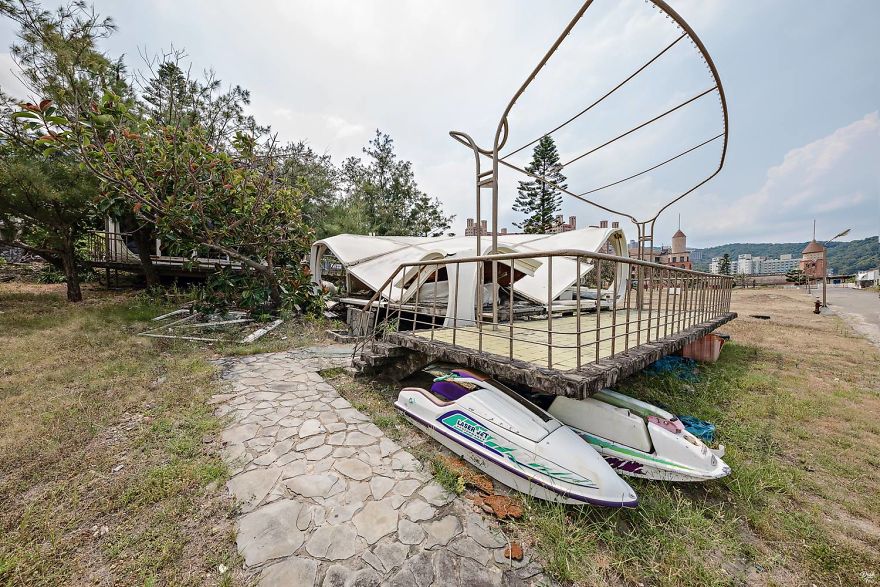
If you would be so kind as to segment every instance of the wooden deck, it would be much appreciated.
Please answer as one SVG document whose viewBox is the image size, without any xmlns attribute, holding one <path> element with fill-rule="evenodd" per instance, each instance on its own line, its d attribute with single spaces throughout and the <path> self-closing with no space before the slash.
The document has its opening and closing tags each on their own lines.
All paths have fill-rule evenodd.
<svg viewBox="0 0 880 587">
<path fill-rule="evenodd" d="M 642 312 L 641 321 L 630 311 L 628 333 L 626 311 L 619 310 L 564 317 L 555 317 L 551 320 L 516 321 L 511 324 L 501 324 L 495 329 L 486 323 L 482 327 L 444 328 L 387 333 L 384 338 L 388 342 L 423 353 L 433 360 L 446 360 L 474 367 L 497 377 L 526 385 L 538 391 L 579 398 L 584 398 L 624 377 L 642 369 L 663 356 L 673 353 L 736 317 L 735 313 L 729 312 L 712 319 L 698 322 L 698 317 L 681 312 L 663 314 Z"/>
</svg>

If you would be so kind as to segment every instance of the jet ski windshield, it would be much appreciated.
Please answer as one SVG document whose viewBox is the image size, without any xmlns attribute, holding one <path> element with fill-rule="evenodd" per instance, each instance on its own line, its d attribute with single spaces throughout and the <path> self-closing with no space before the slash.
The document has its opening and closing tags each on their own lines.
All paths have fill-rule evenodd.
<svg viewBox="0 0 880 587">
<path fill-rule="evenodd" d="M 431 391 L 451 401 L 457 400 L 467 394 L 480 388 L 480 386 L 469 382 L 469 380 L 482 381 L 488 381 L 488 377 L 480 377 L 464 370 L 455 370 L 448 375 L 437 377 L 431 388 Z M 491 386 L 509 398 L 513 400 L 544 422 L 553 420 L 552 416 L 521 395 L 496 380 L 491 380 Z"/>
</svg>

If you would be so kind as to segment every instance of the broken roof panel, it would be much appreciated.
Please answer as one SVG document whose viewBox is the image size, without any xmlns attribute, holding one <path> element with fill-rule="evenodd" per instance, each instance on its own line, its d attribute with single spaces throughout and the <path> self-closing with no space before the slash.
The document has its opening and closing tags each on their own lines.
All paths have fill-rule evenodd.
<svg viewBox="0 0 880 587">
<path fill-rule="evenodd" d="M 341 234 L 316 241 L 312 246 L 310 263 L 313 279 L 318 283 L 321 279 L 321 258 L 328 251 L 354 276 L 374 292 L 380 289 L 401 264 L 450 257 L 477 256 L 476 236 L 428 237 L 373 236 Z M 625 236 L 620 228 L 596 228 L 592 227 L 549 235 L 523 234 L 510 234 L 498 235 L 499 248 L 506 251 L 541 253 L 550 251 L 572 249 L 603 253 L 609 241 L 616 255 L 627 256 Z M 577 282 L 577 262 L 572 258 L 557 257 L 553 261 L 553 276 L 548 292 L 548 265 L 542 259 L 535 269 L 516 282 L 515 289 L 517 293 L 540 304 L 555 298 Z M 400 284 L 393 284 L 381 292 L 384 297 L 393 301 L 405 301 L 412 290 L 399 288 Z M 491 247 L 488 237 L 481 237 L 482 254 L 488 254 Z M 592 263 L 581 262 L 581 278 L 592 269 Z"/>
</svg>

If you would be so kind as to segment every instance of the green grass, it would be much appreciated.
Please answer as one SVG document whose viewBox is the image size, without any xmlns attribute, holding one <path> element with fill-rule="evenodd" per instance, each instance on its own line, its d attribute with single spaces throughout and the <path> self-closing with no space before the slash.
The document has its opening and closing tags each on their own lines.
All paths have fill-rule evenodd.
<svg viewBox="0 0 880 587">
<path fill-rule="evenodd" d="M 47 585 L 104 583 L 109 577 L 119 585 L 227 585 L 237 582 L 237 575 L 217 572 L 218 564 L 238 568 L 229 514 L 232 506 L 219 490 L 228 474 L 215 441 L 223 425 L 205 403 L 217 387 L 215 372 L 204 351 L 192 345 L 150 340 L 133 336 L 144 328 L 147 320 L 168 308 L 144 297 L 114 296 L 87 291 L 85 303 L 69 305 L 59 294 L 9 293 L 0 286 L 0 425 L 0 553 L 0 585 Z"/>
<path fill-rule="evenodd" d="M 737 585 L 760 572 L 760 581 L 786 583 L 790 574 L 817 584 L 839 585 L 856 584 L 860 570 L 878 568 L 880 555 L 838 539 L 822 521 L 823 511 L 805 504 L 805 494 L 818 488 L 803 464 L 792 461 L 786 449 L 791 438 L 786 431 L 803 430 L 804 423 L 820 419 L 833 400 L 822 397 L 799 397 L 791 392 L 801 384 L 791 373 L 773 373 L 780 358 L 755 347 L 729 344 L 717 364 L 699 366 L 699 381 L 685 382 L 669 375 L 642 374 L 625 381 L 617 390 L 667 407 L 673 412 L 693 415 L 717 424 L 719 442 L 727 446 L 726 460 L 734 473 L 721 481 L 702 484 L 674 484 L 627 478 L 640 497 L 639 507 L 630 511 L 560 506 L 535 500 L 526 500 L 526 516 L 519 529 L 532 537 L 549 573 L 560 581 L 578 584 L 617 584 L 621 581 L 637 584 L 670 586 Z M 817 454 L 805 465 L 831 471 L 839 480 L 859 475 L 859 465 L 839 462 L 832 451 L 853 447 L 852 439 L 833 436 L 826 445 L 830 452 Z"/>
</svg>

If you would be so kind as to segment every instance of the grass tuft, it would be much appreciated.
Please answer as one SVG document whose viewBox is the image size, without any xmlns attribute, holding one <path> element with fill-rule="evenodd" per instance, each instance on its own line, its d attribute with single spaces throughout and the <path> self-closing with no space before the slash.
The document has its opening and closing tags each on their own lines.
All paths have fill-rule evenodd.
<svg viewBox="0 0 880 587">
<path fill-rule="evenodd" d="M 86 291 L 87 301 L 69 305 L 60 295 L 15 291 L 0 285 L 0 430 L 0 555 L 0 585 L 104 584 L 110 579 L 119 584 L 211 585 L 237 583 L 241 571 L 221 577 L 213 561 L 226 560 L 231 568 L 240 568 L 231 533 L 230 504 L 216 489 L 228 475 L 214 440 L 223 424 L 205 403 L 216 388 L 215 374 L 205 352 L 192 345 L 149 340 L 133 336 L 145 327 L 145 321 L 168 308 L 145 298 Z"/>
</svg>

